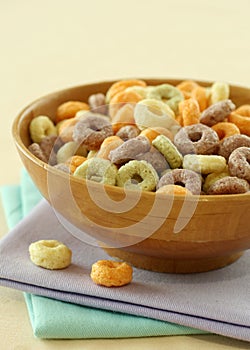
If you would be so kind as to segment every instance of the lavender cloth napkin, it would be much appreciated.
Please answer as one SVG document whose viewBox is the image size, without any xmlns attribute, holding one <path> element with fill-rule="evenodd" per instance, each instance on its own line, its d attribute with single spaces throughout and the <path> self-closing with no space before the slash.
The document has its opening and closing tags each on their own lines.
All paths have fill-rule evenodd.
<svg viewBox="0 0 250 350">
<path fill-rule="evenodd" d="M 75 238 L 62 226 L 53 210 L 46 201 L 42 200 L 25 219 L 20 222 L 0 243 L 0 284 L 31 293 L 77 304 L 172 322 L 182 325 L 243 340 L 250 341 L 250 251 L 246 252 L 244 256 L 235 263 L 218 271 L 188 275 L 180 275 L 157 273 L 138 269 L 134 269 L 134 275 L 132 283 L 122 288 L 107 288 L 95 285 L 89 277 L 91 266 L 97 260 L 110 258 L 101 249 L 82 242 Z M 39 268 L 30 262 L 28 251 L 28 247 L 30 243 L 40 239 L 60 239 L 73 250 L 73 261 L 71 266 L 65 270 L 51 271 Z"/>
</svg>

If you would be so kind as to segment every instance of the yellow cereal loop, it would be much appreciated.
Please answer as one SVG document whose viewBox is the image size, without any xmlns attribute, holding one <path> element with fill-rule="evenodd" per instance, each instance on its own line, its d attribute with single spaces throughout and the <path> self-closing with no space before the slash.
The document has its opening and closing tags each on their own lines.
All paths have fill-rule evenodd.
<svg viewBox="0 0 250 350">
<path fill-rule="evenodd" d="M 228 176 L 230 176 L 228 169 L 226 168 L 224 171 L 215 173 L 208 174 L 204 182 L 203 187 L 203 191 L 207 193 L 207 192 L 212 184 L 213 184 L 218 180 Z"/>
<path fill-rule="evenodd" d="M 41 240 L 30 244 L 29 249 L 30 258 L 32 262 L 36 265 L 50 270 L 61 269 L 68 267 L 71 263 L 72 252 L 68 247 L 61 242 L 54 240 Z"/>
<path fill-rule="evenodd" d="M 184 156 L 183 161 L 183 168 L 186 169 L 190 170 L 203 174 L 208 174 L 217 172 L 221 172 L 225 169 L 226 165 L 226 160 L 224 157 L 216 155 L 204 155 L 188 154 Z"/>
<path fill-rule="evenodd" d="M 77 143 L 73 141 L 72 141 L 65 143 L 58 151 L 56 156 L 57 158 L 57 163 L 64 163 L 71 157 L 75 155 L 79 155 L 85 157 L 87 156 L 87 150 L 85 146 L 80 145 Z"/>
<path fill-rule="evenodd" d="M 230 89 L 229 84 L 228 84 L 224 82 L 216 82 L 212 84 L 211 89 L 210 104 L 214 104 L 220 101 L 224 100 L 229 99 L 230 93 Z"/>
<path fill-rule="evenodd" d="M 180 129 L 180 125 L 175 119 L 174 113 L 168 105 L 163 102 L 159 100 L 153 99 L 144 99 L 137 103 L 134 110 L 134 117 L 137 127 L 141 130 L 148 128 L 156 127 L 161 127 L 165 128 L 169 130 L 174 134 Z"/>
<path fill-rule="evenodd" d="M 55 126 L 49 117 L 47 116 L 40 115 L 40 116 L 35 117 L 31 122 L 29 126 L 30 135 L 33 142 L 40 143 L 44 137 L 53 135 L 57 135 L 57 130 Z"/>
</svg>

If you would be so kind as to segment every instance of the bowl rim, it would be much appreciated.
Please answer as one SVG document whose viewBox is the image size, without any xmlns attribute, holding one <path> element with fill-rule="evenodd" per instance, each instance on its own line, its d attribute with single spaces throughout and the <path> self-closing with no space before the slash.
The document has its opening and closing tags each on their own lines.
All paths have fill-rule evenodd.
<svg viewBox="0 0 250 350">
<path fill-rule="evenodd" d="M 73 91 L 78 88 L 84 88 L 96 86 L 100 84 L 107 84 L 111 85 L 115 82 L 122 79 L 109 80 L 77 85 L 62 89 L 57 90 L 41 96 L 27 104 L 16 116 L 13 121 L 11 131 L 14 142 L 18 150 L 20 151 L 35 164 L 49 172 L 64 177 L 65 179 L 70 177 L 70 181 L 82 184 L 90 180 L 81 179 L 73 176 L 73 175 L 65 173 L 58 169 L 44 162 L 32 154 L 24 144 L 20 136 L 19 130 L 19 126 L 22 119 L 23 115 L 37 103 L 61 93 Z M 199 202 L 222 201 L 235 201 L 239 200 L 248 201 L 250 200 L 250 191 L 240 194 L 207 195 L 206 194 L 202 195 L 183 196 L 179 195 L 174 197 L 174 201 L 181 202 L 189 200 L 197 200 L 197 196 Z M 177 83 L 182 81 L 187 78 L 161 78 L 135 78 L 147 81 L 158 81 L 163 83 L 163 81 L 174 81 Z M 107 192 L 112 191 L 112 192 L 125 193 L 123 188 L 116 186 L 102 184 Z M 147 191 L 141 191 L 141 195 L 148 197 L 155 197 L 155 192 Z M 212 81 L 191 79 L 196 82 L 205 86 L 214 82 Z M 228 84 L 232 87 L 236 87 L 250 90 L 250 87 L 240 85 Z M 98 188 L 101 184 L 91 181 L 91 185 Z M 167 197 L 167 195 L 163 193 L 158 193 L 159 197 Z M 133 190 L 126 189 L 126 192 L 133 192 Z"/>
</svg>

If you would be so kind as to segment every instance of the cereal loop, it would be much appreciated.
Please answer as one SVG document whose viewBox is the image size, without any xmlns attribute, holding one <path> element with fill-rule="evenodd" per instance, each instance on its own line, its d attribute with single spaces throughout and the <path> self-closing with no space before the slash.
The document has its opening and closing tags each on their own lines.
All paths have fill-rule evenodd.
<svg viewBox="0 0 250 350">
<path fill-rule="evenodd" d="M 136 155 L 136 160 L 143 160 L 151 164 L 157 172 L 159 174 L 160 174 L 165 170 L 169 168 L 169 166 L 165 158 L 156 148 L 152 147 L 151 147 L 150 151 L 146 152 L 147 153 L 142 153 L 137 156 Z"/>
<path fill-rule="evenodd" d="M 210 99 L 210 104 L 212 105 L 220 101 L 226 100 L 229 98 L 230 92 L 230 88 L 228 84 L 224 82 L 216 82 L 212 84 L 210 94 L 211 92 Z"/>
<path fill-rule="evenodd" d="M 113 83 L 107 92 L 106 95 L 106 102 L 109 103 L 112 98 L 117 94 L 125 90 L 126 88 L 134 86 L 145 87 L 146 87 L 146 82 L 145 82 L 141 80 L 136 79 L 132 80 L 123 80 Z"/>
<path fill-rule="evenodd" d="M 159 189 L 155 192 L 160 193 L 172 195 L 192 195 L 192 193 L 186 188 L 179 185 L 169 184 L 170 185 L 165 185 L 159 188 Z"/>
<path fill-rule="evenodd" d="M 142 153 L 145 153 L 149 151 L 151 146 L 147 138 L 143 136 L 138 136 L 138 137 L 130 139 L 125 142 L 115 149 L 109 152 L 109 159 L 110 159 L 112 163 L 118 164 L 122 164 L 130 160 L 136 159 L 136 156 Z"/>
<path fill-rule="evenodd" d="M 151 99 L 155 99 L 160 100 L 167 104 L 174 112 L 176 115 L 178 112 L 178 106 L 180 102 L 184 99 L 183 95 L 180 90 L 173 86 L 174 85 L 166 84 L 160 84 L 162 85 L 155 86 L 148 94 L 148 98 Z"/>
<path fill-rule="evenodd" d="M 182 92 L 185 98 L 190 98 L 191 96 L 192 91 L 199 86 L 197 83 L 192 80 L 184 80 L 179 84 L 175 87 L 177 88 Z"/>
<path fill-rule="evenodd" d="M 134 104 L 128 103 L 127 103 L 118 109 L 116 113 L 113 117 L 112 122 L 112 126 L 114 133 L 117 133 L 120 129 L 121 128 L 127 125 L 133 125 L 135 124 L 134 115 Z"/>
<path fill-rule="evenodd" d="M 150 142 L 152 143 L 152 142 L 157 136 L 162 135 L 166 136 L 167 137 L 172 141 L 173 141 L 173 135 L 168 129 L 161 127 L 151 127 L 153 128 L 148 128 L 141 131 L 140 135 L 143 136 L 147 137 Z"/>
<path fill-rule="evenodd" d="M 50 118 L 46 116 L 41 115 L 34 118 L 32 120 L 29 126 L 29 130 L 32 141 L 37 143 L 41 142 L 42 139 L 47 136 L 53 135 L 57 135 L 57 131 L 55 126 Z"/>
<path fill-rule="evenodd" d="M 79 120 L 75 118 L 69 118 L 71 119 L 66 119 L 61 122 L 60 121 L 60 125 L 58 128 L 58 134 L 61 140 L 66 143 L 66 142 L 73 141 L 73 131 L 75 126 Z"/>
<path fill-rule="evenodd" d="M 105 99 L 105 95 L 102 93 L 97 93 L 89 96 L 88 101 L 89 106 L 91 111 L 92 111 L 95 113 L 99 113 L 105 115 L 108 113 L 108 110 Z"/>
<path fill-rule="evenodd" d="M 199 108 L 201 112 L 207 108 L 207 100 L 206 89 L 204 87 L 198 86 L 192 90 L 191 95 L 190 97 L 196 99 L 199 105 Z"/>
<path fill-rule="evenodd" d="M 183 167 L 184 169 L 188 169 L 196 172 L 200 172 L 202 174 L 206 174 L 223 171 L 226 167 L 226 159 L 223 157 L 215 155 L 197 155 L 189 154 L 184 156 L 183 163 Z"/>
<path fill-rule="evenodd" d="M 156 171 L 151 164 L 145 161 L 131 160 L 119 169 L 117 175 L 117 185 L 120 187 L 125 187 L 131 189 L 136 189 L 136 190 L 140 189 L 143 191 L 154 191 L 156 187 L 157 183 L 159 179 L 158 175 Z"/>
<path fill-rule="evenodd" d="M 87 155 L 87 150 L 85 146 L 80 145 L 77 143 L 73 141 L 71 141 L 66 143 L 58 150 L 58 151 L 56 155 L 57 159 L 57 163 L 64 163 L 71 157 L 75 155 L 78 155 L 86 157 Z"/>
<path fill-rule="evenodd" d="M 147 128 L 151 128 L 156 126 L 165 128 L 169 130 L 174 134 L 180 129 L 180 125 L 175 119 L 174 113 L 168 105 L 163 102 L 159 100 L 153 99 L 145 99 L 136 104 L 134 112 L 134 116 L 136 124 L 140 130 L 146 129 Z"/>
<path fill-rule="evenodd" d="M 220 101 L 212 105 L 202 112 L 200 119 L 200 122 L 206 125 L 211 127 L 219 122 L 223 122 L 230 114 L 235 108 L 235 106 L 232 102 L 230 99 L 226 100 Z"/>
<path fill-rule="evenodd" d="M 105 138 L 113 135 L 113 131 L 111 123 L 107 120 L 98 116 L 93 115 L 89 115 L 77 123 L 74 128 L 73 135 L 73 140 L 78 143 L 86 146 L 90 150 L 98 150 L 101 144 Z"/>
<path fill-rule="evenodd" d="M 195 172 L 190 170 L 184 169 L 175 169 L 173 170 L 168 172 L 161 177 L 159 182 L 157 186 L 157 190 L 158 190 L 162 187 L 168 185 L 177 185 L 182 186 L 189 191 L 194 195 L 199 195 L 201 190 L 201 179 L 199 175 Z"/>
<path fill-rule="evenodd" d="M 61 121 L 62 120 L 71 118 L 75 117 L 76 113 L 81 110 L 89 110 L 89 105 L 86 103 L 79 101 L 67 101 L 58 106 L 56 113 L 56 121 L 57 123 Z"/>
<path fill-rule="evenodd" d="M 79 178 L 81 178 L 94 181 L 100 183 L 115 186 L 116 184 L 117 167 L 108 160 L 94 157 L 95 158 L 92 158 L 88 159 L 84 162 L 78 167 L 76 169 L 73 175 Z"/>
<path fill-rule="evenodd" d="M 32 262 L 36 265 L 50 270 L 61 269 L 68 267 L 71 263 L 72 252 L 67 246 L 60 242 L 56 240 L 41 240 L 30 244 L 29 248 L 30 258 Z"/>
<path fill-rule="evenodd" d="M 249 186 L 248 182 L 244 180 L 237 177 L 228 176 L 220 179 L 213 183 L 208 190 L 207 194 L 212 195 L 232 194 L 236 194 L 245 193 L 249 191 Z"/>
<path fill-rule="evenodd" d="M 203 184 L 203 190 L 206 194 L 207 193 L 212 184 L 216 182 L 218 180 L 224 177 L 230 176 L 228 169 L 227 168 L 221 172 L 212 173 L 206 176 L 205 180 Z"/>
<path fill-rule="evenodd" d="M 100 158 L 107 159 L 109 160 L 109 156 L 110 152 L 111 151 L 115 149 L 124 143 L 124 142 L 120 137 L 116 136 L 111 136 L 107 138 L 106 138 L 101 145 L 100 149 L 99 150 L 96 155 L 96 157 Z"/>
<path fill-rule="evenodd" d="M 140 133 L 140 130 L 136 127 L 138 126 L 132 125 L 125 125 L 120 128 L 116 134 L 116 136 L 120 137 L 123 141 L 127 141 L 129 139 L 137 137 Z"/>
<path fill-rule="evenodd" d="M 127 91 L 122 91 L 118 93 L 110 100 L 109 107 L 109 114 L 111 119 L 113 119 L 121 107 L 126 103 L 136 104 L 138 102 L 142 100 L 142 97 L 137 93 L 132 91 L 126 92 Z"/>
<path fill-rule="evenodd" d="M 78 166 L 80 166 L 85 160 L 86 162 L 86 158 L 82 156 L 76 155 L 71 157 L 66 160 L 65 165 L 69 167 L 71 175 L 72 174 L 73 174 Z"/>
<path fill-rule="evenodd" d="M 232 112 L 228 118 L 228 121 L 233 123 L 239 128 L 241 133 L 246 135 L 250 136 L 250 105 L 242 105 L 242 106 L 238 108 L 233 112 Z"/>
<path fill-rule="evenodd" d="M 107 287 L 120 287 L 128 284 L 132 281 L 133 271 L 132 267 L 125 262 L 121 262 L 106 260 L 100 260 L 95 263 L 92 266 L 91 272 L 90 276 L 94 283 Z"/>
<path fill-rule="evenodd" d="M 186 126 L 195 124 L 199 123 L 200 117 L 200 110 L 198 102 L 193 98 L 188 98 L 190 99 L 185 99 L 184 101 L 180 102 L 179 107 L 180 114 L 182 115 L 182 120 L 183 126 Z"/>
<path fill-rule="evenodd" d="M 233 135 L 240 134 L 240 130 L 239 129 L 234 123 L 226 122 L 221 122 L 212 126 L 212 128 L 217 134 L 221 142 L 224 139 Z"/>
<path fill-rule="evenodd" d="M 220 155 L 227 159 L 228 159 L 231 153 L 236 149 L 240 147 L 250 147 L 250 137 L 245 135 L 239 134 L 241 135 L 235 134 L 226 138 L 221 141 L 220 146 L 218 153 Z"/>
<path fill-rule="evenodd" d="M 181 154 L 176 147 L 167 137 L 163 135 L 159 135 L 152 141 L 152 145 L 160 152 L 161 152 L 167 161 L 169 165 L 172 169 L 180 167 L 182 164 L 183 158 Z"/>
<path fill-rule="evenodd" d="M 240 147 L 233 151 L 230 156 L 228 160 L 228 165 L 229 171 L 231 176 L 236 176 L 240 178 L 244 179 L 250 182 L 250 147 Z"/>
<path fill-rule="evenodd" d="M 212 154 L 216 152 L 219 146 L 219 139 L 217 133 L 213 130 L 207 126 L 202 124 L 195 124 L 188 126 L 184 127 L 175 135 L 174 142 L 179 151 L 183 154 L 190 154 L 194 153 L 201 154 Z"/>
</svg>

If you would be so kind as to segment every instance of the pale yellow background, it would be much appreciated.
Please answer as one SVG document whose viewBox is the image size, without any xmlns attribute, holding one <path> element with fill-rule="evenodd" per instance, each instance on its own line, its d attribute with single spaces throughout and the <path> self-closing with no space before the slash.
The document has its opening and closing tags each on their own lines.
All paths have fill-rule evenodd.
<svg viewBox="0 0 250 350">
<path fill-rule="evenodd" d="M 0 0 L 0 143 L 0 158 L 1 162 L 0 185 L 18 183 L 21 166 L 11 135 L 11 127 L 14 117 L 26 104 L 42 95 L 67 87 L 95 81 L 134 77 L 162 77 L 218 80 L 241 85 L 250 86 L 250 0 L 152 0 L 129 0 L 125 1 L 113 0 L 78 0 L 64 1 Z M 2 349 L 87 349 L 102 349 L 106 346 L 110 349 L 188 349 L 249 349 L 249 344 L 218 336 L 189 336 L 112 340 L 41 341 L 33 337 L 22 293 L 5 288 L 0 288 L 0 343 Z M 8 230 L 0 207 L 0 235 L 5 234 Z"/>
</svg>

